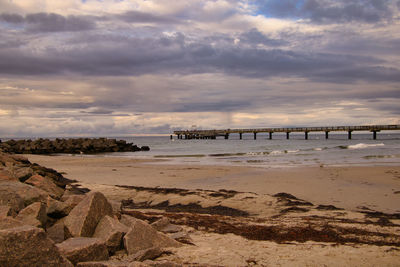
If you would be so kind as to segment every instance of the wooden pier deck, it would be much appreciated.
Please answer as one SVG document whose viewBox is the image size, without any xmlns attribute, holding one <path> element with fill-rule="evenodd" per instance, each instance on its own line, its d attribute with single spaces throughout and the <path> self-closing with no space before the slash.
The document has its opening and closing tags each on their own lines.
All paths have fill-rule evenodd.
<svg viewBox="0 0 400 267">
<path fill-rule="evenodd" d="M 174 131 L 174 134 L 180 139 L 216 139 L 217 136 L 224 136 L 225 139 L 229 139 L 229 134 L 239 134 L 241 140 L 244 133 L 252 133 L 255 139 L 257 139 L 257 133 L 269 133 L 269 139 L 272 139 L 272 134 L 281 132 L 286 133 L 286 138 L 289 139 L 290 133 L 295 132 L 304 132 L 306 141 L 308 138 L 308 133 L 313 132 L 325 132 L 325 138 L 328 139 L 330 132 L 337 132 L 344 131 L 348 133 L 348 139 L 352 139 L 352 132 L 357 131 L 367 131 L 372 132 L 373 136 L 373 140 L 377 138 L 377 132 L 388 130 L 400 130 L 400 125 L 370 125 L 366 126 L 342 126 L 320 127 L 301 127 L 279 128 L 265 128 L 243 129 L 231 129 L 209 130 L 190 130 Z M 174 137 L 171 135 L 171 139 Z"/>
</svg>

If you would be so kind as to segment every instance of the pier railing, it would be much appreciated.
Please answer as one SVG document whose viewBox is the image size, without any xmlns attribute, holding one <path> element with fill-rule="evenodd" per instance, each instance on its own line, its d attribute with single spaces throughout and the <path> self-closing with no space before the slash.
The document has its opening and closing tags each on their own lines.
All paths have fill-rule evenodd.
<svg viewBox="0 0 400 267">
<path fill-rule="evenodd" d="M 239 134 L 240 139 L 242 139 L 242 134 L 247 133 L 253 133 L 255 140 L 258 133 L 269 133 L 269 139 L 272 139 L 272 133 L 282 132 L 286 133 L 286 138 L 289 139 L 290 132 L 304 132 L 306 141 L 308 138 L 308 132 L 325 132 L 325 138 L 328 139 L 329 137 L 329 132 L 340 131 L 344 131 L 348 132 L 348 139 L 352 139 L 352 131 L 369 131 L 373 133 L 373 139 L 377 139 L 377 132 L 388 130 L 400 130 L 400 125 L 369 125 L 367 126 L 340 126 L 318 127 L 295 127 L 273 128 L 262 128 L 240 129 L 198 130 L 192 130 L 174 131 L 174 134 L 177 135 L 178 139 L 216 139 L 217 136 L 224 136 L 227 140 L 230 134 L 236 133 Z M 173 138 L 172 134 L 170 138 Z"/>
</svg>

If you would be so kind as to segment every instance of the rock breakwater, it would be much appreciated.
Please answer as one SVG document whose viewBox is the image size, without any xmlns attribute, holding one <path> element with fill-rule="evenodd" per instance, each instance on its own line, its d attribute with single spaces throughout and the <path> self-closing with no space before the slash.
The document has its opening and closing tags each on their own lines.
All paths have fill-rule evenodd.
<svg viewBox="0 0 400 267">
<path fill-rule="evenodd" d="M 166 253 L 171 253 L 166 248 L 183 246 L 177 241 L 179 237 L 187 235 L 183 229 L 175 225 L 170 224 L 167 218 L 163 218 L 162 230 L 146 222 L 131 216 L 121 214 L 121 205 L 113 205 L 101 192 L 91 192 L 73 185 L 71 180 L 66 179 L 59 173 L 36 164 L 32 164 L 25 157 L 0 152 L 0 266 L 130 266 L 172 266 L 176 266 L 173 262 L 163 261 L 151 261 Z M 178 229 L 173 233 L 182 232 L 175 238 L 170 233 L 170 229 Z"/>
<path fill-rule="evenodd" d="M 138 147 L 136 144 L 128 143 L 123 140 L 110 139 L 106 138 L 85 138 L 63 139 L 58 138 L 53 140 L 40 138 L 35 140 L 10 140 L 3 142 L 0 141 L 0 150 L 7 153 L 26 154 L 51 154 L 58 153 L 79 154 L 83 153 L 87 154 L 91 154 L 109 152 L 126 152 L 147 151 L 151 149 L 147 146 Z"/>
</svg>

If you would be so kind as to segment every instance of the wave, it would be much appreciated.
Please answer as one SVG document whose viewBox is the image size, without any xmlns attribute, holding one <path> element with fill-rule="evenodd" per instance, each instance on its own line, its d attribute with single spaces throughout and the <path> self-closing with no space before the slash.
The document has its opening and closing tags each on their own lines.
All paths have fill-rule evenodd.
<svg viewBox="0 0 400 267">
<path fill-rule="evenodd" d="M 363 158 L 369 160 L 367 159 L 372 159 L 387 158 L 400 158 L 400 154 L 397 154 L 393 155 L 368 155 L 363 157 Z"/>
<path fill-rule="evenodd" d="M 284 151 L 279 150 L 275 150 L 269 153 L 271 155 L 279 155 L 284 153 Z"/>
<path fill-rule="evenodd" d="M 360 144 L 352 145 L 341 145 L 336 147 L 336 148 L 345 149 L 363 149 L 373 147 L 380 147 L 385 145 L 382 143 L 376 144 L 372 144 L 358 143 Z"/>
<path fill-rule="evenodd" d="M 384 144 L 383 143 L 375 144 L 368 144 L 360 143 L 355 145 L 350 145 L 349 144 L 348 149 L 363 149 L 371 147 L 377 147 L 384 146 Z"/>
</svg>

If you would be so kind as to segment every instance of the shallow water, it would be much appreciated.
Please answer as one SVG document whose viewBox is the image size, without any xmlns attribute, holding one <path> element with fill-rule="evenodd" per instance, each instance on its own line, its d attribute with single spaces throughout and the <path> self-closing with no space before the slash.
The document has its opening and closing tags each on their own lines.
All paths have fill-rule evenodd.
<svg viewBox="0 0 400 267">
<path fill-rule="evenodd" d="M 318 165 L 328 165 L 332 166 L 343 165 L 400 165 L 400 133 L 394 133 L 388 134 L 380 133 L 377 140 L 372 140 L 372 134 L 367 134 L 353 134 L 353 140 L 348 140 L 346 134 L 330 134 L 328 141 L 323 134 L 309 134 L 309 140 L 304 140 L 304 134 L 292 134 L 289 140 L 286 140 L 286 135 L 275 134 L 270 141 L 267 135 L 258 135 L 257 140 L 253 140 L 253 135 L 243 135 L 243 140 L 239 140 L 239 136 L 231 135 L 229 141 L 222 138 L 214 140 L 170 140 L 169 136 L 135 137 L 119 137 L 129 142 L 132 142 L 140 146 L 147 145 L 152 149 L 148 152 L 120 153 L 113 153 L 105 156 L 118 156 L 140 158 L 169 159 L 162 164 L 176 163 L 234 165 L 248 165 L 262 167 L 288 167 Z"/>
</svg>

